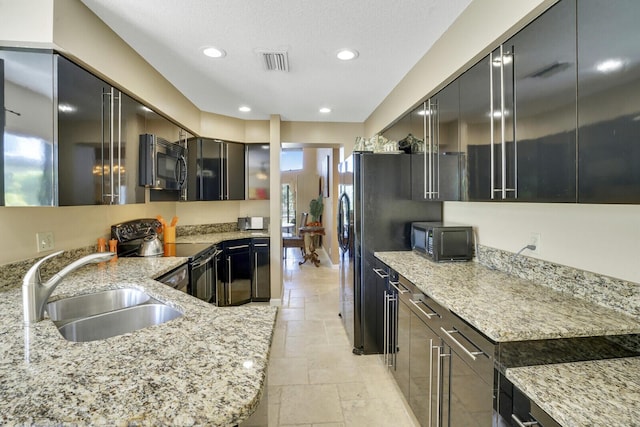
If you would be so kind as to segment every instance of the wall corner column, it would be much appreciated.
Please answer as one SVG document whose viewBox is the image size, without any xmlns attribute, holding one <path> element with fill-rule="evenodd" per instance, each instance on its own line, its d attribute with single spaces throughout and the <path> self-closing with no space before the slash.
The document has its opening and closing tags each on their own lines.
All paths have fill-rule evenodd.
<svg viewBox="0 0 640 427">
<path fill-rule="evenodd" d="M 281 149 L 281 119 L 279 115 L 270 115 L 270 135 L 269 139 L 270 147 L 270 202 L 269 206 L 270 216 L 270 243 L 271 300 L 282 301 L 283 290 L 282 271 L 282 240 L 280 203 L 281 193 L 280 159 Z"/>
</svg>

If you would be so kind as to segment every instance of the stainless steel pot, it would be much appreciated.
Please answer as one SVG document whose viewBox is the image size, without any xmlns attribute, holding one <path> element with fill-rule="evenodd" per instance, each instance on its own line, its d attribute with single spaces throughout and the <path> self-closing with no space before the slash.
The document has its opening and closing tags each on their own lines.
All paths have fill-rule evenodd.
<svg viewBox="0 0 640 427">
<path fill-rule="evenodd" d="M 138 250 L 138 255 L 145 257 L 154 256 L 158 256 L 163 255 L 164 251 L 163 244 L 156 234 L 145 236 L 143 241 Z"/>
</svg>

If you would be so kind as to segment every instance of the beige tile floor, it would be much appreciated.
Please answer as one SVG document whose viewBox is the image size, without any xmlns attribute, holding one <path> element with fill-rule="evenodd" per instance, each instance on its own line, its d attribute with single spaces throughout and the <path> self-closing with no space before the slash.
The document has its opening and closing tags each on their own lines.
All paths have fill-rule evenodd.
<svg viewBox="0 0 640 427">
<path fill-rule="evenodd" d="M 305 265 L 299 266 L 300 252 L 296 249 L 289 249 L 283 272 L 284 286 L 282 305 L 279 311 L 271 352 L 268 383 L 269 391 L 269 426 L 321 426 L 325 427 L 344 426 L 418 426 L 389 373 L 385 369 L 379 355 L 356 356 L 352 354 L 350 344 L 339 317 L 338 280 L 338 265 L 332 265 L 323 251 L 319 251 L 321 266 Z"/>
</svg>

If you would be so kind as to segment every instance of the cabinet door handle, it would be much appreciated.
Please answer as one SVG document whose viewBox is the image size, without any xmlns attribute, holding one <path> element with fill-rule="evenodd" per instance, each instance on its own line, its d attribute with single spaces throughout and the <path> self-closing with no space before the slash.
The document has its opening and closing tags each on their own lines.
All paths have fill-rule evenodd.
<svg viewBox="0 0 640 427">
<path fill-rule="evenodd" d="M 428 171 L 427 162 L 427 156 L 430 155 L 429 151 L 426 146 L 430 131 L 427 125 L 428 116 L 427 109 L 427 103 L 426 100 L 423 104 L 423 129 L 424 145 L 425 143 L 423 154 L 423 165 L 424 169 L 423 178 L 424 199 L 427 199 L 429 197 L 429 193 L 427 176 Z"/>
<path fill-rule="evenodd" d="M 389 307 L 388 309 L 389 301 L 389 294 L 384 290 L 383 307 L 383 346 L 384 344 L 383 353 L 383 360 L 388 369 L 390 365 L 389 360 L 388 348 L 389 340 L 388 332 L 389 320 Z"/>
<path fill-rule="evenodd" d="M 257 299 L 258 295 L 258 254 L 256 253 L 254 253 L 254 271 L 255 279 L 254 277 L 255 283 L 255 296 Z"/>
<path fill-rule="evenodd" d="M 389 276 L 381 269 L 373 268 L 373 271 L 381 278 L 386 278 Z"/>
<path fill-rule="evenodd" d="M 118 174 L 118 190 L 116 195 L 114 192 L 114 197 L 117 197 L 117 202 L 119 205 L 121 198 L 121 192 L 122 188 L 121 184 L 122 166 L 121 162 L 122 158 L 122 131 L 121 127 L 122 123 L 122 92 L 118 91 L 118 96 L 114 97 L 118 102 L 118 127 L 117 138 L 118 160 Z M 114 171 L 112 169 L 111 173 L 113 178 Z"/>
<path fill-rule="evenodd" d="M 473 360 L 477 360 L 477 356 L 485 353 L 481 351 L 473 351 L 475 352 L 470 351 L 464 347 L 461 343 L 454 338 L 451 334 L 456 333 L 462 335 L 459 331 L 454 328 L 453 330 L 449 331 L 440 326 L 440 330 L 452 341 L 461 349 Z"/>
<path fill-rule="evenodd" d="M 433 403 L 431 397 L 433 394 L 433 364 L 434 360 L 433 355 L 434 350 L 441 348 L 433 345 L 433 339 L 429 339 L 429 383 L 428 414 L 429 414 L 428 418 L 429 422 L 427 426 L 432 427 L 433 411 Z M 437 359 L 440 360 L 439 350 Z M 439 400 L 439 390 L 437 398 Z M 437 404 L 437 411 L 439 407 Z M 439 379 L 438 382 L 439 385 Z M 438 416 L 439 419 L 439 413 Z"/>
<path fill-rule="evenodd" d="M 240 245 L 236 246 L 229 247 L 226 249 L 231 250 L 247 248 L 250 246 L 248 245 Z"/>
<path fill-rule="evenodd" d="M 396 281 L 389 281 L 389 284 L 394 288 L 401 294 L 409 293 L 410 291 L 407 289 L 403 289 L 405 290 L 400 289 L 399 286 L 403 286 L 404 287 L 400 282 Z"/>
<path fill-rule="evenodd" d="M 424 315 L 429 319 L 430 319 L 434 316 L 441 317 L 435 310 L 431 310 L 434 311 L 431 313 L 427 313 L 420 307 L 420 303 L 424 303 L 421 301 L 419 301 L 417 302 L 413 300 L 411 300 L 411 303 Z"/>
<path fill-rule="evenodd" d="M 517 427 L 539 427 L 539 423 L 536 421 L 531 421 L 525 422 L 521 421 L 517 415 L 512 413 L 511 417 L 514 422 L 519 426 Z"/>
<path fill-rule="evenodd" d="M 228 284 L 227 288 L 228 292 L 228 304 L 231 305 L 231 299 L 232 301 L 231 294 L 231 256 L 227 257 L 228 267 Z"/>
<path fill-rule="evenodd" d="M 229 182 L 229 147 L 228 143 L 225 143 L 226 153 L 226 165 L 225 169 L 226 177 L 226 199 L 228 200 L 230 199 L 229 190 L 230 187 Z"/>
</svg>

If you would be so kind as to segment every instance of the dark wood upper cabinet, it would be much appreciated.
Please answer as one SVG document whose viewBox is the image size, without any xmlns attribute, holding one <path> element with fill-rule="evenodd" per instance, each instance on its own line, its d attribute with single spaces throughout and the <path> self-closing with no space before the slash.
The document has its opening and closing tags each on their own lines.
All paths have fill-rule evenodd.
<svg viewBox="0 0 640 427">
<path fill-rule="evenodd" d="M 59 206 L 144 203 L 144 188 L 137 186 L 138 154 L 138 135 L 144 132 L 144 110 L 142 104 L 63 57 L 57 54 L 58 64 L 57 98 L 58 120 L 58 188 Z"/>
<path fill-rule="evenodd" d="M 460 100 L 459 81 L 456 80 L 431 97 L 420 107 L 411 113 L 415 116 L 412 121 L 422 122 L 423 131 L 421 137 L 425 143 L 423 152 L 419 154 L 413 154 L 411 163 L 412 173 L 412 199 L 416 200 L 447 201 L 455 201 L 460 200 L 460 169 L 461 159 L 459 135 L 459 114 Z"/>
<path fill-rule="evenodd" d="M 578 201 L 589 203 L 640 203 L 640 44 L 638 38 L 640 31 L 637 20 L 640 15 L 640 2 L 629 0 L 604 3 L 592 0 L 580 0 L 577 5 L 578 65 Z"/>
<path fill-rule="evenodd" d="M 462 199 L 471 201 L 506 200 L 541 202 L 576 202 L 576 82 L 575 13 L 575 0 L 564 0 L 551 8 L 510 39 L 501 45 L 460 77 L 460 133 L 461 149 L 464 153 L 462 172 Z"/>
<path fill-rule="evenodd" d="M 509 183 L 515 187 L 514 197 L 521 201 L 548 202 L 576 202 L 576 62 L 576 0 L 562 0 L 547 11 L 509 40 L 503 44 L 503 51 L 508 53 L 512 60 L 513 89 L 509 96 L 513 96 L 513 111 L 506 111 L 513 115 L 513 133 L 515 164 L 506 163 L 515 170 L 507 170 L 507 175 L 517 177 Z"/>
</svg>

